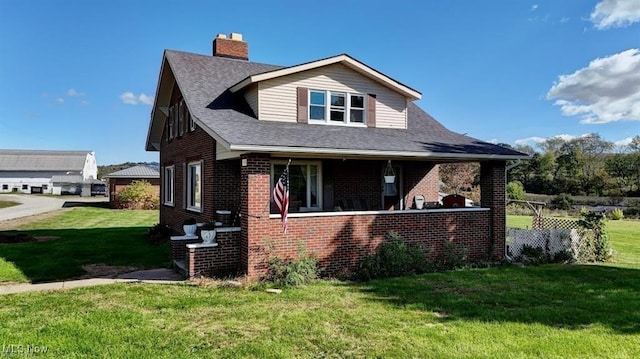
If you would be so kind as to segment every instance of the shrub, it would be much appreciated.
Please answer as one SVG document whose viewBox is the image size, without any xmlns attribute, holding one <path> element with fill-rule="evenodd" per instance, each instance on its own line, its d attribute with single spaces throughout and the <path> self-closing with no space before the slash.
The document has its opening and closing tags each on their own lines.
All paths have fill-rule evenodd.
<svg viewBox="0 0 640 359">
<path fill-rule="evenodd" d="M 603 262 L 608 260 L 611 255 L 611 250 L 609 247 L 608 237 L 605 226 L 605 217 L 602 213 L 596 212 L 588 212 L 584 213 L 581 213 L 582 218 L 578 222 L 582 230 L 583 243 L 582 244 L 578 254 L 578 262 Z"/>
<path fill-rule="evenodd" d="M 317 259 L 307 255 L 303 255 L 296 259 L 283 259 L 278 257 L 274 257 L 269 260 L 268 276 L 264 279 L 271 282 L 278 287 L 294 287 L 303 285 L 309 283 L 317 278 L 318 272 Z"/>
<path fill-rule="evenodd" d="M 632 207 L 624 210 L 623 211 L 624 216 L 627 218 L 633 218 L 640 217 L 640 207 Z"/>
<path fill-rule="evenodd" d="M 518 258 L 520 262 L 526 265 L 536 265 L 541 264 L 546 262 L 545 250 L 540 247 L 536 247 L 524 244 L 526 245 L 523 245 L 520 257 Z"/>
<path fill-rule="evenodd" d="M 518 181 L 512 181 L 507 184 L 506 190 L 508 198 L 510 198 L 516 200 L 525 200 L 525 193 L 523 185 Z"/>
<path fill-rule="evenodd" d="M 152 243 L 159 243 L 167 241 L 170 237 L 174 233 L 172 228 L 165 224 L 158 223 L 151 227 L 148 232 L 149 236 Z"/>
<path fill-rule="evenodd" d="M 385 237 L 385 241 L 379 245 L 375 254 L 365 257 L 360 263 L 357 273 L 358 279 L 367 280 L 378 278 L 384 278 L 423 273 L 432 270 L 434 264 L 428 258 L 429 251 L 413 244 L 407 244 L 401 236 L 395 232 L 389 232 Z"/>
<path fill-rule="evenodd" d="M 138 180 L 120 190 L 117 194 L 117 200 L 115 204 L 115 208 L 126 209 L 155 209 L 159 208 L 159 196 L 156 188 L 149 182 L 145 180 Z"/>
<path fill-rule="evenodd" d="M 609 213 L 609 219 L 614 220 L 620 220 L 624 218 L 624 214 L 622 209 L 618 208 L 613 210 Z"/>
<path fill-rule="evenodd" d="M 443 250 L 441 254 L 438 259 L 438 265 L 440 269 L 450 269 L 461 268 L 465 263 L 467 259 L 468 252 L 467 248 L 460 244 L 452 242 L 445 241 L 443 245 Z"/>
<path fill-rule="evenodd" d="M 559 195 L 558 195 L 552 199 L 550 203 L 552 208 L 565 210 L 569 210 L 571 209 L 573 204 L 574 204 L 574 200 L 571 195 L 564 193 Z"/>
</svg>

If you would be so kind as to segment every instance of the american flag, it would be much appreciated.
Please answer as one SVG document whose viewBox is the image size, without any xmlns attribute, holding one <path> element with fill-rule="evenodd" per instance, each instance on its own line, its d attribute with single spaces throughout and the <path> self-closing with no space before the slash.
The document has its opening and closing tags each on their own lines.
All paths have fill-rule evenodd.
<svg viewBox="0 0 640 359">
<path fill-rule="evenodd" d="M 282 218 L 282 222 L 283 232 L 286 233 L 287 229 L 287 219 L 289 203 L 289 174 L 288 176 L 289 169 L 289 164 L 287 166 L 277 182 L 273 190 L 273 199 L 276 206 Z"/>
</svg>

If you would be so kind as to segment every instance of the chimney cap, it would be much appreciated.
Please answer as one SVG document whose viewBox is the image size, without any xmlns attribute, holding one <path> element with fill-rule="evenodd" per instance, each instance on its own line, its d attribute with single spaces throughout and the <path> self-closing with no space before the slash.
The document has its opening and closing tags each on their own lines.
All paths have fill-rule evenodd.
<svg viewBox="0 0 640 359">
<path fill-rule="evenodd" d="M 216 37 L 216 38 L 225 39 L 227 38 L 226 34 L 220 33 L 218 33 Z"/>
<path fill-rule="evenodd" d="M 233 33 L 233 31 L 230 35 L 231 40 L 242 41 L 243 41 L 243 35 L 240 33 Z"/>
</svg>

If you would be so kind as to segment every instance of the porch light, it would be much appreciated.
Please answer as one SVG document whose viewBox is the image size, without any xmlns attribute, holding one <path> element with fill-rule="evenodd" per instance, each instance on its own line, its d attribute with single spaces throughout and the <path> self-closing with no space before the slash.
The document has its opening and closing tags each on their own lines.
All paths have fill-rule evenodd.
<svg viewBox="0 0 640 359">
<path fill-rule="evenodd" d="M 395 182 L 395 174 L 390 160 L 389 159 L 383 175 L 384 177 L 385 183 L 390 184 Z"/>
</svg>

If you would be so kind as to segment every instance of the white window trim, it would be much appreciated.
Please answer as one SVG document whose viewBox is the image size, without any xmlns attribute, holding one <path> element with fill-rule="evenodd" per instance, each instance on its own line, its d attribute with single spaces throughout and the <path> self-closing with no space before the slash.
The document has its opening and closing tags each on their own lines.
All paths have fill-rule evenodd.
<svg viewBox="0 0 640 359">
<path fill-rule="evenodd" d="M 324 90 L 314 89 L 309 89 L 307 99 L 308 97 L 308 109 L 307 113 L 308 123 L 313 124 L 322 124 L 338 126 L 367 127 L 367 106 L 368 96 L 365 94 L 353 92 Z M 331 108 L 331 93 L 337 94 L 341 94 L 345 96 L 345 101 L 344 112 L 345 120 L 344 122 L 332 121 L 330 120 Z M 320 92 L 325 94 L 325 115 L 323 120 L 311 119 L 311 106 L 319 106 L 311 104 L 311 92 Z M 351 122 L 350 118 L 351 106 L 351 96 L 355 96 L 354 95 L 363 97 L 363 122 Z"/>
<path fill-rule="evenodd" d="M 177 125 L 178 129 L 177 130 L 176 137 L 181 137 L 184 133 L 184 129 L 185 125 L 184 120 L 184 100 L 180 100 L 176 106 L 178 110 L 176 111 L 178 112 L 177 119 Z"/>
<path fill-rule="evenodd" d="M 163 204 L 169 206 L 175 206 L 175 164 L 170 166 L 165 166 L 163 170 Z M 170 185 L 167 189 L 167 182 L 168 176 L 167 172 L 171 171 L 170 172 Z M 171 197 L 169 201 L 167 198 L 169 193 Z"/>
<path fill-rule="evenodd" d="M 300 212 L 315 211 L 321 211 L 323 208 L 323 189 L 322 166 L 322 161 L 299 161 L 293 160 L 290 165 L 307 165 L 307 178 L 310 178 L 309 165 L 313 165 L 317 166 L 318 176 L 318 180 L 317 207 L 310 207 L 311 189 L 309 185 L 307 185 L 306 194 L 307 198 L 307 203 L 303 206 L 300 207 Z M 274 179 L 275 173 L 275 165 L 286 165 L 288 161 L 284 160 L 271 160 L 270 179 L 270 188 L 273 189 L 274 188 L 276 179 Z"/>
<path fill-rule="evenodd" d="M 185 114 L 188 120 L 189 124 L 189 131 L 192 132 L 196 130 L 196 125 L 195 121 L 189 111 L 185 101 L 185 110 L 186 114 Z"/>
<path fill-rule="evenodd" d="M 202 199 L 203 191 L 204 173 L 203 164 L 203 160 L 193 161 L 188 163 L 186 167 L 186 191 L 185 189 L 186 197 L 186 209 L 195 212 L 202 213 L 202 207 L 203 197 Z M 200 196 L 201 194 L 200 203 L 201 204 L 199 207 L 191 204 L 191 193 L 193 189 L 191 187 L 192 180 L 190 176 L 191 176 L 191 172 L 190 168 L 196 165 L 200 167 Z"/>
</svg>

